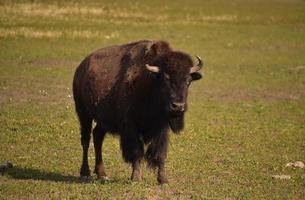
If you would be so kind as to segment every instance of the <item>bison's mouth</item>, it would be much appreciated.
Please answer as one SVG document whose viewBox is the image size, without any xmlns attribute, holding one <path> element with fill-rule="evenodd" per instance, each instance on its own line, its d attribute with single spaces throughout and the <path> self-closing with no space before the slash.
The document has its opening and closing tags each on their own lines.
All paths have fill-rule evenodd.
<svg viewBox="0 0 305 200">
<path fill-rule="evenodd" d="M 179 133 L 184 127 L 184 112 L 178 112 L 180 113 L 174 112 L 176 113 L 170 113 L 169 122 L 170 127 L 174 133 Z"/>
</svg>

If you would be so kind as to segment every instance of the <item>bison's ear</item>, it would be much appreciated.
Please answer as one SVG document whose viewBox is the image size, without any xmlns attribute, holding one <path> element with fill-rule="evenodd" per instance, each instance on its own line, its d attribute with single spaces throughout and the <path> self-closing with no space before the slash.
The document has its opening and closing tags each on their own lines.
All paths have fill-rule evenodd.
<svg viewBox="0 0 305 200">
<path fill-rule="evenodd" d="M 196 72 L 190 74 L 192 79 L 192 81 L 200 80 L 202 77 L 202 75 L 200 73 Z"/>
<path fill-rule="evenodd" d="M 146 64 L 146 69 L 151 72 L 155 73 L 159 73 L 160 72 L 160 68 L 157 66 L 153 66 Z"/>
</svg>

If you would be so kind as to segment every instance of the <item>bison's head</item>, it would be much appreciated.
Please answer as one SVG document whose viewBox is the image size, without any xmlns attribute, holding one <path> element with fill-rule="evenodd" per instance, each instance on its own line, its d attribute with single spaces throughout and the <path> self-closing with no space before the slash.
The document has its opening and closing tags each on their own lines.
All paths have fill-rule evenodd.
<svg viewBox="0 0 305 200">
<path fill-rule="evenodd" d="M 202 60 L 197 56 L 198 61 L 199 63 L 195 66 L 194 66 L 191 58 L 186 54 L 179 52 L 171 52 L 160 56 L 155 60 L 153 65 L 146 64 L 147 70 L 156 74 L 159 78 L 161 86 L 161 90 L 160 91 L 167 100 L 167 108 L 169 119 L 169 124 L 172 130 L 176 133 L 183 129 L 184 123 L 184 114 L 187 109 L 187 102 L 188 88 L 192 81 L 198 80 L 202 77 L 199 71 L 203 65 Z"/>
</svg>

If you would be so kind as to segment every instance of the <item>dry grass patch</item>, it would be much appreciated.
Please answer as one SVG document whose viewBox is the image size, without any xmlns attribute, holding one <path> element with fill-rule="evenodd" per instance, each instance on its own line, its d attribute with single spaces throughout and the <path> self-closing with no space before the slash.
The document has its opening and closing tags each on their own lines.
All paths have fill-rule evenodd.
<svg viewBox="0 0 305 200">
<path fill-rule="evenodd" d="M 93 19 L 101 20 L 102 18 L 106 18 L 115 22 L 120 21 L 119 19 L 136 19 L 142 21 L 147 21 L 158 24 L 169 23 L 188 25 L 189 24 L 199 24 L 203 22 L 234 22 L 238 20 L 237 15 L 226 14 L 222 15 L 208 15 L 201 13 L 195 15 L 190 11 L 185 12 L 185 16 L 176 19 L 177 15 L 171 15 L 170 11 L 167 7 L 159 8 L 157 14 L 151 7 L 144 5 L 134 4 L 130 5 L 126 8 L 123 8 L 118 5 L 112 7 L 102 6 L 101 5 L 97 7 L 81 5 L 82 4 L 73 4 L 62 6 L 54 4 L 28 3 L 14 3 L 10 4 L 5 4 L 0 7 L 0 13 L 5 16 L 31 17 L 31 18 L 35 17 L 50 18 L 60 20 L 71 20 L 71 18 L 76 16 L 78 17 L 89 18 L 89 20 L 95 20 Z M 135 23 L 131 21 L 127 23 Z"/>
<path fill-rule="evenodd" d="M 25 27 L 15 27 L 13 28 L 0 28 L 0 37 L 4 38 L 11 37 L 15 37 L 36 38 L 54 38 L 67 37 L 72 39 L 79 38 L 101 38 L 108 39 L 117 38 L 120 34 L 116 31 L 112 32 L 108 34 L 103 33 L 99 31 L 81 30 L 51 30 L 53 31 L 47 30 L 41 30 L 33 28 Z"/>
<path fill-rule="evenodd" d="M 124 9 L 117 7 L 109 8 L 104 6 L 94 7 L 90 7 L 78 4 L 68 5 L 64 6 L 60 6 L 55 4 L 50 4 L 28 3 L 20 3 L 18 4 L 7 4 L 0 7 L 1 12 L 9 15 L 11 14 L 16 15 L 20 15 L 28 17 L 50 17 L 60 19 L 65 19 L 68 17 L 77 16 L 81 16 L 90 17 L 88 16 L 97 17 L 103 17 L 126 18 L 137 18 L 149 20 L 148 19 L 156 18 L 157 17 L 147 12 L 138 10 L 137 7 L 131 7 L 128 9 L 124 8 Z M 156 19 L 161 20 L 167 19 L 167 15 L 160 15 Z"/>
</svg>

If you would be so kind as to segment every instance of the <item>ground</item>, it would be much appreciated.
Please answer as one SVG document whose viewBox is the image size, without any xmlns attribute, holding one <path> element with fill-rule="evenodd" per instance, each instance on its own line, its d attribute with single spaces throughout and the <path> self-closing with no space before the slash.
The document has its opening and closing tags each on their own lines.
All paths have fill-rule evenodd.
<svg viewBox="0 0 305 200">
<path fill-rule="evenodd" d="M 0 176 L 0 199 L 39 199 L 47 197 L 51 199 L 252 199 L 305 199 L 305 176 L 304 169 L 296 169 L 284 166 L 289 162 L 305 160 L 305 1 L 301 0 L 224 0 L 202 1 L 198 0 L 154 1 L 84 1 L 17 1 L 1 0 L 0 5 L 0 163 L 10 161 L 15 166 Z M 167 162 L 167 168 L 170 184 L 161 186 L 157 184 L 155 172 L 148 170 L 143 163 L 143 182 L 133 183 L 129 180 L 131 169 L 122 159 L 117 138 L 109 136 L 105 139 L 104 150 L 105 165 L 110 180 L 105 183 L 81 183 L 78 178 L 81 159 L 80 133 L 71 91 L 73 74 L 76 67 L 85 56 L 96 49 L 110 45 L 125 43 L 142 39 L 162 39 L 168 41 L 175 48 L 203 58 L 206 66 L 203 70 L 204 78 L 191 85 L 189 97 L 189 110 L 186 116 L 186 128 L 179 136 L 172 133 Z M 290 175 L 292 179 L 286 180 L 272 179 L 272 175 Z M 89 162 L 92 170 L 94 162 L 93 147 L 91 143 Z"/>
</svg>

